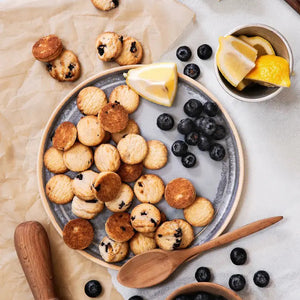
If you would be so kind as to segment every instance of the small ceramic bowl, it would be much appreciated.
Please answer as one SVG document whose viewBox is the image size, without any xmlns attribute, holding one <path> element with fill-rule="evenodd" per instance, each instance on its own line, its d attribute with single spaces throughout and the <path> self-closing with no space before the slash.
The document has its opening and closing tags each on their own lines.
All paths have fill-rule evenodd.
<svg viewBox="0 0 300 300">
<path fill-rule="evenodd" d="M 292 51 L 287 41 L 278 31 L 273 28 L 266 25 L 260 24 L 250 24 L 248 25 L 238 26 L 226 34 L 225 36 L 229 35 L 240 36 L 238 35 L 255 36 L 260 36 L 270 42 L 275 51 L 276 55 L 280 56 L 286 59 L 289 63 L 290 71 L 290 75 L 293 70 L 293 58 Z M 234 87 L 226 80 L 218 69 L 215 56 L 214 67 L 216 76 L 218 81 L 225 91 L 230 95 L 239 100 L 249 102 L 260 102 L 271 99 L 280 93 L 283 89 L 283 87 L 268 87 L 262 86 L 257 84 L 242 91 L 239 91 Z"/>
<path fill-rule="evenodd" d="M 199 283 L 194 283 L 183 286 L 174 291 L 173 293 L 166 298 L 166 300 L 174 300 L 176 296 L 177 296 L 181 294 L 187 294 L 192 293 L 199 292 L 201 291 L 210 293 L 214 295 L 221 296 L 225 297 L 228 300 L 241 300 L 243 299 L 236 294 L 236 293 L 231 290 L 220 285 L 214 283 L 204 282 L 197 282 Z"/>
</svg>

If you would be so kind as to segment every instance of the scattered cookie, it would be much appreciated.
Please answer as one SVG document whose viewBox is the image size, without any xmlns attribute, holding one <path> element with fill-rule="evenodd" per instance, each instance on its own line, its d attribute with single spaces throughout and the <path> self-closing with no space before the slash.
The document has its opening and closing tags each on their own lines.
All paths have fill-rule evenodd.
<svg viewBox="0 0 300 300">
<path fill-rule="evenodd" d="M 117 148 L 110 144 L 102 144 L 95 150 L 94 157 L 95 165 L 101 172 L 106 171 L 116 172 L 119 169 L 120 165 L 120 156 L 118 151 Z"/>
<path fill-rule="evenodd" d="M 178 208 L 178 209 L 185 208 L 189 206 L 195 201 L 196 197 L 196 192 L 194 187 L 190 181 L 184 178 L 176 178 L 168 183 L 165 190 L 165 199 L 171 207 Z"/>
<path fill-rule="evenodd" d="M 172 221 L 175 221 L 178 225 L 182 232 L 182 240 L 179 248 L 187 248 L 191 243 L 194 239 L 194 234 L 192 226 L 187 222 L 185 220 L 179 219 L 175 219 Z"/>
<path fill-rule="evenodd" d="M 161 219 L 160 212 L 154 205 L 150 204 L 144 204 L 146 203 L 138 205 L 132 210 L 131 215 L 131 223 L 134 229 L 139 232 L 145 233 L 150 232 L 154 232 L 160 223 Z"/>
<path fill-rule="evenodd" d="M 147 141 L 148 148 L 148 152 L 143 162 L 145 168 L 154 170 L 159 169 L 165 166 L 168 160 L 168 154 L 167 147 L 161 142 L 157 140 L 150 140 L 152 141 Z"/>
<path fill-rule="evenodd" d="M 131 251 L 136 255 L 152 250 L 156 248 L 156 244 L 155 239 L 147 236 L 142 233 L 137 232 L 134 236 L 130 241 L 129 243 Z"/>
<path fill-rule="evenodd" d="M 95 199 L 93 200 L 82 200 L 76 196 L 75 195 L 72 201 L 72 213 L 78 217 L 86 219 L 92 219 L 98 215 L 103 209 L 104 207 L 104 203 L 100 201 Z"/>
<path fill-rule="evenodd" d="M 51 172 L 57 174 L 64 173 L 68 171 L 68 169 L 65 164 L 63 160 L 63 151 L 57 149 L 53 147 L 51 147 L 45 152 L 44 157 L 44 163 L 46 168 Z"/>
<path fill-rule="evenodd" d="M 143 170 L 143 164 L 141 163 L 137 164 L 133 164 L 131 165 L 123 163 L 117 172 L 121 178 L 122 181 L 128 183 L 136 181 L 141 175 Z"/>
<path fill-rule="evenodd" d="M 91 170 L 88 170 L 81 173 L 77 174 L 75 178 L 72 181 L 72 189 L 74 194 L 78 197 L 83 200 L 93 200 L 95 197 L 92 188 L 92 184 L 94 180 L 98 173 L 95 172 Z"/>
<path fill-rule="evenodd" d="M 142 175 L 136 182 L 134 186 L 134 192 L 138 200 L 144 203 L 149 203 L 154 204 L 159 202 L 162 198 L 164 194 L 165 187 L 163 182 L 161 178 L 159 176 L 152 174 L 145 174 L 147 175 Z"/>
<path fill-rule="evenodd" d="M 119 3 L 119 0 L 91 0 L 94 6 L 99 9 L 103 11 L 108 11 L 117 7 L 118 7 Z"/>
<path fill-rule="evenodd" d="M 135 134 L 128 134 L 128 135 L 121 139 L 118 144 L 117 147 L 118 150 L 122 161 L 128 164 L 137 164 L 143 161 L 146 156 L 148 151 L 148 147 L 146 142 L 142 136 Z"/>
<path fill-rule="evenodd" d="M 126 85 L 121 85 L 114 88 L 109 97 L 109 102 L 112 103 L 119 102 L 125 109 L 128 113 L 128 114 L 132 113 L 138 108 L 139 104 L 139 95 Z"/>
<path fill-rule="evenodd" d="M 115 143 L 118 144 L 119 141 L 124 137 L 129 134 L 140 134 L 140 132 L 139 128 L 137 124 L 133 119 L 129 119 L 126 128 L 121 131 L 116 133 L 112 133 L 112 138 Z"/>
<path fill-rule="evenodd" d="M 79 219 L 74 219 L 69 221 L 65 226 L 63 230 L 63 239 L 67 246 L 73 249 L 84 249 L 88 247 L 92 242 L 94 237 L 94 231 L 92 226 L 89 221 L 83 219 L 77 218 Z"/>
<path fill-rule="evenodd" d="M 100 254 L 104 261 L 109 262 L 118 262 L 124 259 L 128 255 L 129 247 L 128 243 L 126 242 L 122 242 L 122 243 L 114 241 L 108 237 L 106 235 L 102 240 L 99 245 L 99 250 Z"/>
<path fill-rule="evenodd" d="M 71 148 L 74 144 L 76 140 L 77 136 L 77 130 L 74 124 L 70 122 L 63 122 L 58 126 L 52 139 L 53 145 L 56 149 L 60 150 L 65 151 Z"/>
<path fill-rule="evenodd" d="M 101 110 L 107 103 L 107 99 L 105 94 L 103 90 L 97 87 L 93 86 L 90 86 L 85 88 L 80 91 L 77 97 L 77 106 L 80 111 L 81 112 L 86 115 L 97 115 Z"/>
<path fill-rule="evenodd" d="M 105 205 L 110 211 L 115 212 L 123 212 L 127 210 L 131 205 L 133 200 L 133 196 L 134 196 L 133 192 L 130 186 L 126 184 L 122 183 L 121 187 L 116 197 L 112 200 L 108 202 L 105 202 Z"/>
<path fill-rule="evenodd" d="M 93 153 L 92 151 L 89 147 L 82 144 L 78 142 L 76 142 L 71 148 L 63 153 L 63 157 L 65 165 L 72 171 L 77 172 L 81 172 L 86 170 L 89 169 L 93 162 Z"/>
<path fill-rule="evenodd" d="M 208 199 L 201 197 L 197 197 L 194 203 L 192 204 L 188 207 L 184 209 L 184 216 L 187 221 L 193 226 L 202 227 L 208 225 L 213 220 L 214 216 L 214 208 L 212 204 Z"/>
<path fill-rule="evenodd" d="M 123 39 L 123 47 L 120 55 L 116 58 L 116 62 L 120 65 L 125 65 L 138 64 L 142 60 L 143 54 L 143 50 L 142 46 L 139 41 L 138 42 L 135 38 L 129 37 L 127 37 Z"/>
<path fill-rule="evenodd" d="M 50 178 L 45 187 L 46 193 L 50 201 L 59 204 L 65 204 L 71 201 L 74 195 L 72 189 L 72 187 L 71 178 L 66 175 L 63 175 L 59 174 L 61 175 L 56 175 Z"/>
</svg>

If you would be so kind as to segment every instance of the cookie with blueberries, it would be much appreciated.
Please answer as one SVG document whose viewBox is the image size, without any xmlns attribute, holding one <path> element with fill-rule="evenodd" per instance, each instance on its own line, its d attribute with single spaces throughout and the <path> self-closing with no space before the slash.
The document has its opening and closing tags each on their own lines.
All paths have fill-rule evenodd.
<svg viewBox="0 0 300 300">
<path fill-rule="evenodd" d="M 143 57 L 143 49 L 141 43 L 136 39 L 132 37 L 127 37 L 123 39 L 123 45 L 122 50 L 120 54 L 116 59 L 116 61 L 120 66 L 127 65 L 136 64 L 140 63 Z"/>
<path fill-rule="evenodd" d="M 103 61 L 111 61 L 113 60 L 121 54 L 123 47 L 122 41 L 122 37 L 119 37 L 119 35 L 113 32 L 105 32 L 101 34 L 97 37 L 96 43 L 96 47 L 99 59 Z"/>
</svg>

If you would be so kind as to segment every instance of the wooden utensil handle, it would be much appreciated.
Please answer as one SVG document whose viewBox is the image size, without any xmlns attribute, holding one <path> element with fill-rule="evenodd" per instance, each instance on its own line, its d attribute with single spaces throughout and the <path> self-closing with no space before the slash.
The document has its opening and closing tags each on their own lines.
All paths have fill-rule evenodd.
<svg viewBox="0 0 300 300">
<path fill-rule="evenodd" d="M 16 251 L 22 267 L 30 287 L 35 300 L 58 300 L 55 294 L 54 289 L 52 269 L 50 247 L 48 237 L 46 231 L 40 223 L 33 221 L 22 223 L 15 228 L 14 240 Z"/>
</svg>

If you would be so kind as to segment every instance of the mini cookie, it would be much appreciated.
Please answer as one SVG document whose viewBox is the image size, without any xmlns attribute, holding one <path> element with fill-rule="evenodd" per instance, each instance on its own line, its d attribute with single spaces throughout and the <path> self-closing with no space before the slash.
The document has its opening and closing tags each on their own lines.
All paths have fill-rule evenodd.
<svg viewBox="0 0 300 300">
<path fill-rule="evenodd" d="M 124 108 L 123 106 L 118 103 L 109 103 L 102 108 L 99 116 L 101 124 L 104 129 L 105 130 L 111 133 L 114 133 L 119 132 L 125 129 L 127 125 L 128 121 L 128 114 Z"/>
<path fill-rule="evenodd" d="M 89 221 L 82 219 L 73 219 L 68 222 L 65 226 L 63 230 L 63 239 L 67 246 L 73 249 L 84 249 L 88 247 L 92 242 L 94 237 L 94 231 L 92 226 Z"/>
<path fill-rule="evenodd" d="M 185 248 L 189 246 L 194 239 L 194 234 L 192 226 L 187 222 L 185 220 L 179 219 L 175 219 L 172 221 L 175 221 L 179 226 L 182 232 L 182 240 L 179 248 Z"/>
<path fill-rule="evenodd" d="M 48 196 L 49 200 L 55 203 L 60 204 L 65 204 L 71 201 L 74 195 L 72 189 L 71 178 L 66 175 L 56 175 L 52 177 L 51 177 L 49 181 L 47 182 L 46 187 L 46 195 Z"/>
<path fill-rule="evenodd" d="M 148 151 L 148 147 L 146 142 L 142 136 L 135 134 L 128 134 L 128 135 L 121 139 L 118 144 L 117 148 L 121 157 L 122 161 L 128 164 L 137 164 L 143 161 L 146 156 Z"/>
<path fill-rule="evenodd" d="M 61 40 L 55 35 L 49 35 L 44 37 L 43 37 L 36 42 L 33 46 L 32 51 L 34 57 L 38 60 L 44 62 L 48 62 L 57 58 L 61 53 L 63 49 L 63 46 Z"/>
<path fill-rule="evenodd" d="M 103 61 L 111 61 L 118 57 L 122 51 L 123 46 L 122 43 L 123 38 L 118 36 L 116 33 L 112 32 L 105 32 L 101 34 L 97 37 L 96 43 L 96 47 L 99 59 Z"/>
<path fill-rule="evenodd" d="M 89 169 L 93 162 L 93 154 L 92 149 L 78 142 L 76 142 L 71 148 L 63 153 L 63 157 L 65 165 L 72 171 L 77 172 L 81 172 L 86 170 Z"/>
<path fill-rule="evenodd" d="M 80 119 L 77 125 L 78 139 L 81 143 L 87 146 L 95 146 L 100 144 L 104 138 L 105 136 L 105 132 L 96 116 L 87 116 Z"/>
<path fill-rule="evenodd" d="M 197 197 L 194 203 L 188 207 L 184 209 L 184 216 L 187 221 L 192 225 L 194 226 L 201 227 L 208 225 L 213 220 L 214 214 L 214 209 L 212 204 L 208 199 L 201 197 Z"/>
<path fill-rule="evenodd" d="M 118 262 L 124 259 L 125 259 L 128 254 L 129 250 L 129 246 L 127 242 L 122 242 L 122 243 L 114 241 L 108 237 L 106 235 L 102 240 L 99 245 L 99 248 L 100 254 L 104 261 L 109 262 Z"/>
<path fill-rule="evenodd" d="M 118 173 L 121 178 L 122 181 L 127 182 L 133 182 L 137 180 L 141 175 L 143 170 L 143 164 L 141 163 L 137 164 L 133 164 L 131 165 L 123 163 L 120 167 L 117 173 Z"/>
<path fill-rule="evenodd" d="M 77 130 L 74 124 L 70 122 L 63 122 L 58 126 L 52 139 L 53 145 L 56 149 L 60 150 L 65 151 L 71 148 L 74 144 L 76 140 L 77 136 Z"/>
<path fill-rule="evenodd" d="M 173 220 L 165 222 L 159 226 L 155 234 L 155 240 L 160 249 L 167 250 L 174 250 L 179 248 L 181 244 L 182 240 L 182 231 L 178 224 L 178 223 Z"/>
<path fill-rule="evenodd" d="M 140 134 L 140 132 L 139 128 L 137 124 L 134 120 L 130 119 L 129 118 L 126 128 L 121 131 L 117 133 L 113 133 L 112 136 L 113 141 L 117 144 L 119 143 L 119 141 L 127 135 L 130 134 Z"/>
<path fill-rule="evenodd" d="M 93 183 L 92 186 L 93 191 L 96 198 L 101 201 L 105 202 L 112 201 L 117 196 L 119 191 L 121 187 L 121 180 L 118 174 L 117 174 L 113 172 L 100 172 L 102 173 L 98 174 Z"/>
<path fill-rule="evenodd" d="M 105 94 L 104 91 L 97 87 L 91 86 L 85 88 L 80 91 L 77 97 L 77 106 L 78 108 L 83 114 L 88 115 L 97 115 L 100 111 L 107 103 L 107 99 Z"/>
<path fill-rule="evenodd" d="M 108 11 L 117 7 L 118 7 L 119 3 L 119 0 L 91 0 L 94 6 L 99 9 L 103 11 Z"/>
<path fill-rule="evenodd" d="M 80 75 L 80 65 L 79 61 L 77 57 L 72 51 L 68 50 L 63 50 L 63 51 L 58 58 L 47 63 L 47 69 L 49 73 L 53 78 L 58 80 L 59 81 L 74 81 L 78 79 Z"/>
<path fill-rule="evenodd" d="M 134 186 L 134 192 L 138 200 L 145 203 L 149 203 L 154 204 L 159 202 L 162 198 L 164 194 L 165 187 L 163 182 L 161 178 L 159 176 L 152 174 L 145 174 L 147 175 L 142 175 L 136 182 Z"/>
<path fill-rule="evenodd" d="M 157 140 L 150 140 L 152 141 L 147 141 L 148 148 L 148 152 L 143 162 L 145 168 L 154 170 L 159 169 L 165 166 L 167 162 L 168 158 L 168 152 L 166 146 L 161 142 Z"/>
<path fill-rule="evenodd" d="M 129 243 L 131 251 L 136 255 L 152 250 L 156 248 L 156 243 L 154 238 L 148 237 L 145 235 L 141 233 L 137 232 L 134 236 L 130 241 Z"/>
<path fill-rule="evenodd" d="M 150 232 L 154 232 L 159 224 L 160 224 L 161 218 L 160 212 L 154 205 L 150 204 L 141 204 L 134 207 L 134 208 L 131 213 L 131 223 L 134 229 L 139 232 L 146 233 Z"/>
<path fill-rule="evenodd" d="M 50 172 L 58 174 L 61 173 L 65 173 L 68 169 L 64 163 L 63 158 L 63 151 L 58 150 L 56 149 L 57 148 L 51 147 L 45 152 L 44 157 L 44 162 L 45 166 Z"/>
<path fill-rule="evenodd" d="M 183 208 L 187 207 L 192 204 L 195 200 L 196 198 L 196 192 L 194 187 L 190 181 L 184 178 L 176 178 L 168 183 L 165 190 L 165 198 L 168 203 L 171 207 L 178 208 Z"/>
<path fill-rule="evenodd" d="M 104 207 L 104 203 L 98 200 L 87 200 L 89 201 L 82 200 L 76 196 L 73 198 L 72 205 L 72 213 L 78 217 L 86 219 L 92 219 L 96 216 L 102 211 Z"/>
<path fill-rule="evenodd" d="M 125 211 L 131 206 L 133 198 L 133 192 L 130 186 L 126 184 L 122 183 L 121 187 L 117 195 L 112 201 L 106 202 L 105 201 L 105 205 L 110 211 L 115 212 L 121 212 Z"/>
<path fill-rule="evenodd" d="M 119 213 L 115 213 L 108 218 L 105 224 L 105 230 L 108 236 L 115 241 L 120 242 L 125 242 L 129 240 L 133 237 L 134 233 L 134 231 L 132 226 L 130 222 L 130 214 L 125 212 L 117 212 Z"/>
<path fill-rule="evenodd" d="M 120 55 L 116 58 L 116 62 L 120 65 L 126 65 L 137 64 L 142 60 L 143 54 L 143 50 L 142 46 L 139 41 L 131 37 L 127 37 L 123 39 L 123 47 Z"/>
<path fill-rule="evenodd" d="M 119 102 L 125 109 L 129 114 L 132 113 L 138 108 L 139 104 L 139 95 L 136 93 L 126 85 L 121 85 L 114 88 L 109 97 L 109 102 L 112 103 Z"/>
<path fill-rule="evenodd" d="M 95 197 L 92 188 L 92 184 L 94 180 L 98 173 L 95 172 L 91 170 L 88 170 L 81 173 L 77 174 L 75 178 L 72 181 L 72 189 L 74 194 L 78 197 L 83 200 L 93 200 Z"/>
<path fill-rule="evenodd" d="M 118 151 L 117 148 L 110 144 L 101 144 L 95 151 L 94 155 L 94 159 L 96 167 L 102 172 L 105 171 L 109 171 L 114 172 L 118 170 L 120 166 L 120 156 Z"/>
</svg>

